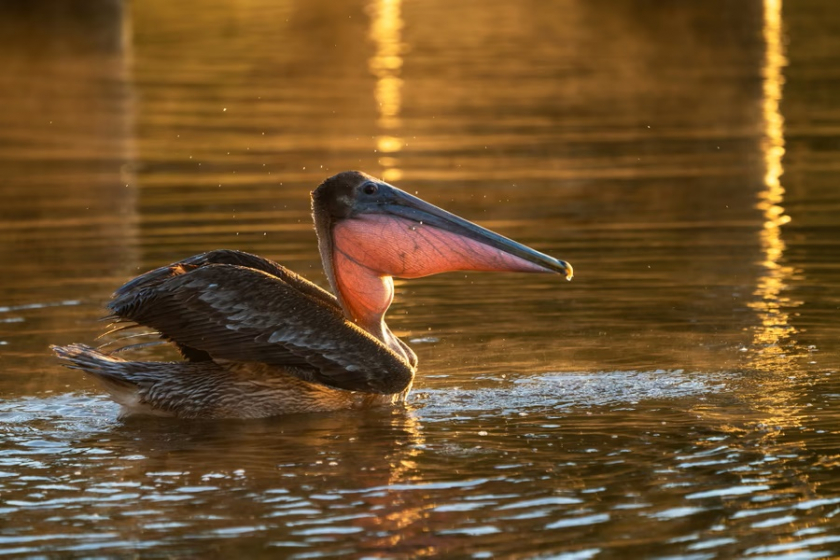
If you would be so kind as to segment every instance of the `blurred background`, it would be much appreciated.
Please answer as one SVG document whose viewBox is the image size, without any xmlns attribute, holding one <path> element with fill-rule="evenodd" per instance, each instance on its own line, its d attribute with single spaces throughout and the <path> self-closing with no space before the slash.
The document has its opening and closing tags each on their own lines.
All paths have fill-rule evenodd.
<svg viewBox="0 0 840 560">
<path fill-rule="evenodd" d="M 444 553 L 529 554 L 564 551 L 578 558 L 704 551 L 702 558 L 801 552 L 804 558 L 821 557 L 837 540 L 837 412 L 840 353 L 840 8 L 831 0 L 551 0 L 363 0 L 1 1 L 0 6 L 0 391 L 0 450 L 10 483 L 0 486 L 0 510 L 18 521 L 0 532 L 0 543 L 20 552 L 134 549 L 136 535 L 173 554 L 206 551 L 190 539 L 219 546 L 244 533 L 255 555 L 274 541 L 324 554 Z M 90 342 L 104 329 L 102 306 L 116 287 L 138 273 L 209 249 L 236 248 L 274 259 L 325 287 L 310 216 L 309 194 L 327 175 L 357 168 L 575 266 L 574 282 L 532 275 L 452 274 L 399 283 L 388 324 L 418 352 L 421 365 L 413 411 L 398 416 L 326 423 L 298 420 L 280 425 L 296 434 L 279 443 L 274 428 L 192 428 L 173 440 L 178 427 L 132 428 L 115 421 L 116 409 L 100 396 L 94 381 L 60 368 L 47 345 Z M 358 492 L 384 484 L 440 483 L 387 503 L 391 525 L 354 525 L 353 531 L 290 533 L 288 519 L 266 505 L 282 456 L 292 476 L 314 472 L 305 450 L 326 444 L 311 433 L 373 442 L 362 458 L 350 444 L 334 451 L 338 466 L 297 493 L 330 493 L 349 479 Z M 197 501 L 158 507 L 159 526 L 140 522 L 144 498 L 185 496 L 213 471 L 220 477 L 201 509 L 219 507 L 217 520 L 191 525 Z M 120 512 L 71 488 L 136 482 L 141 489 L 148 479 L 155 493 L 125 498 Z M 480 465 L 457 449 L 474 445 L 506 454 L 548 453 L 501 474 L 495 454 Z M 575 492 L 599 487 L 598 495 L 558 496 L 557 469 L 572 463 Z M 105 508 L 99 520 L 51 511 L 52 492 L 62 492 L 62 507 Z M 708 452 L 728 466 L 685 471 L 686 456 Z M 783 513 L 752 519 L 735 512 L 769 501 Z M 781 453 L 790 459 L 772 476 L 750 466 Z M 433 509 L 454 488 L 475 506 Z M 383 458 L 388 475 L 357 478 L 358 467 Z M 91 447 L 115 454 L 107 460 L 64 462 Z M 634 458 L 611 471 L 614 436 Z M 327 511 L 309 500 L 294 522 L 306 524 Z M 353 500 L 336 501 L 364 519 L 376 509 Z M 524 517 L 512 521 L 489 504 L 505 502 Z M 505 488 L 470 486 L 472 477 L 495 479 Z M 80 468 L 92 469 L 75 486 L 64 480 Z M 668 431 L 657 419 L 670 421 L 670 444 L 650 438 Z M 125 466 L 138 455 L 161 468 Z M 42 469 L 26 461 L 39 448 Z M 174 445 L 183 462 L 169 469 Z M 529 491 L 504 485 L 527 480 Z M 636 487 L 613 487 L 615 476 Z M 541 420 L 521 425 L 525 412 Z"/>
</svg>

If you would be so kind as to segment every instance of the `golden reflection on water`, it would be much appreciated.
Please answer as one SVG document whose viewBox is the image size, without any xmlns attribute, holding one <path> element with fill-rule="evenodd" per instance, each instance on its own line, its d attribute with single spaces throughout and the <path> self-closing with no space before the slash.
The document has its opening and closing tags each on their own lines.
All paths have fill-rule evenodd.
<svg viewBox="0 0 840 560">
<path fill-rule="evenodd" d="M 794 268 L 783 264 L 786 245 L 782 236 L 782 227 L 790 221 L 783 206 L 785 190 L 781 183 L 785 150 L 784 121 L 780 108 L 784 78 L 782 71 L 787 62 L 784 52 L 781 0 L 764 0 L 763 34 L 765 42 L 765 54 L 762 69 L 763 82 L 762 97 L 763 138 L 761 144 L 764 167 L 763 187 L 759 192 L 756 207 L 762 212 L 763 226 L 759 233 L 761 253 L 761 269 L 753 295 L 757 298 L 748 305 L 756 311 L 760 324 L 755 327 L 753 337 L 754 352 L 750 353 L 748 365 L 756 371 L 769 374 L 761 380 L 752 398 L 752 406 L 761 412 L 761 421 L 754 427 L 764 431 L 766 438 L 774 439 L 784 429 L 791 429 L 801 425 L 803 416 L 797 402 L 800 387 L 792 378 L 796 373 L 796 356 L 791 338 L 798 332 L 790 322 L 789 309 L 798 303 L 783 295 L 794 272 Z M 794 466 L 791 475 L 800 479 L 804 487 L 811 487 L 806 478 Z M 723 426 L 724 431 L 741 432 L 743 427 Z M 781 471 L 783 467 L 781 462 L 776 468 Z"/>
<path fill-rule="evenodd" d="M 763 214 L 764 223 L 759 235 L 762 254 L 762 269 L 754 294 L 758 299 L 749 304 L 757 313 L 761 323 L 754 332 L 754 344 L 762 350 L 753 359 L 751 365 L 760 371 L 789 371 L 792 359 L 783 345 L 796 331 L 789 321 L 789 313 L 784 311 L 795 304 L 782 294 L 794 272 L 792 267 L 783 265 L 782 260 L 786 246 L 782 236 L 782 226 L 790 221 L 782 205 L 785 192 L 780 180 L 783 173 L 782 158 L 785 152 L 784 121 L 780 108 L 784 78 L 782 70 L 787 63 L 783 46 L 781 0 L 765 0 L 763 34 L 766 46 L 763 68 L 763 95 L 762 112 L 764 124 L 764 136 L 761 147 L 765 166 L 763 188 L 759 193 L 757 207 Z"/>
<path fill-rule="evenodd" d="M 371 25 L 370 36 L 375 45 L 375 52 L 369 62 L 370 71 L 376 78 L 374 94 L 377 104 L 378 116 L 377 123 L 380 133 L 376 139 L 376 149 L 381 156 L 377 162 L 384 168 L 380 175 L 387 181 L 398 181 L 402 176 L 397 155 L 403 149 L 404 141 L 397 133 L 400 123 L 400 113 L 402 100 L 401 91 L 403 83 L 400 74 L 403 63 L 402 54 L 402 34 L 403 22 L 401 14 L 401 0 L 374 0 L 370 5 Z"/>
<path fill-rule="evenodd" d="M 791 378 L 795 373 L 795 356 L 791 347 L 791 338 L 797 331 L 790 323 L 790 315 L 787 310 L 797 304 L 783 294 L 794 273 L 793 268 L 782 264 L 786 245 L 782 237 L 782 226 L 791 221 L 783 206 L 785 190 L 781 183 L 785 150 L 784 121 L 780 108 L 784 78 L 782 71 L 787 62 L 784 52 L 781 0 L 764 0 L 763 32 L 765 51 L 762 67 L 762 115 L 763 137 L 760 145 L 764 166 L 763 180 L 756 207 L 761 212 L 763 221 L 759 236 L 761 254 L 760 271 L 754 291 L 755 300 L 747 304 L 755 311 L 760 322 L 753 330 L 753 351 L 748 354 L 747 365 L 755 371 L 768 374 L 760 379 L 750 401 L 751 407 L 761 412 L 760 419 L 755 424 L 771 438 L 777 435 L 775 428 L 792 428 L 801 424 L 801 414 L 796 404 L 797 388 Z M 721 430 L 739 434 L 745 432 L 742 425 L 723 424 Z"/>
</svg>

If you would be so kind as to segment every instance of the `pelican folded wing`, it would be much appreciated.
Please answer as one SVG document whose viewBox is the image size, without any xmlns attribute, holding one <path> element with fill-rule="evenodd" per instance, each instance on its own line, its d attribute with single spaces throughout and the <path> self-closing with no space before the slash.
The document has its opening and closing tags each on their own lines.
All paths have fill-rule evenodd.
<svg viewBox="0 0 840 560">
<path fill-rule="evenodd" d="M 340 389 L 387 394 L 399 393 L 409 385 L 413 376 L 413 368 L 381 342 L 346 319 L 336 305 L 320 296 L 320 288 L 312 284 L 310 290 L 302 290 L 282 278 L 263 271 L 232 264 L 208 264 L 120 294 L 108 305 L 115 315 L 158 330 L 163 336 L 179 345 L 204 352 L 216 361 L 257 362 L 280 366 L 291 366 L 288 372 L 303 379 Z M 309 283 L 295 274 L 296 280 Z"/>
</svg>

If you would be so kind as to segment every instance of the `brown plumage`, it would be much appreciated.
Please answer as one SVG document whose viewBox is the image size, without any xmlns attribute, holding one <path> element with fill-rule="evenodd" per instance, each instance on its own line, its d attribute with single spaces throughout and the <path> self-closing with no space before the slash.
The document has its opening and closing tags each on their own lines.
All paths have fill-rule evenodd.
<svg viewBox="0 0 840 560">
<path fill-rule="evenodd" d="M 347 172 L 328 178 L 313 194 L 313 212 L 322 260 L 335 296 L 274 262 L 240 251 L 216 250 L 147 272 L 119 288 L 108 306 L 115 319 L 152 328 L 179 348 L 186 362 L 132 362 L 80 344 L 53 348 L 57 355 L 97 378 L 122 407 L 122 414 L 151 414 L 193 418 L 252 418 L 299 412 L 318 412 L 404 401 L 415 376 L 417 358 L 407 345 L 392 334 L 383 319 L 393 297 L 392 276 L 413 277 L 449 270 L 499 270 L 560 272 L 571 278 L 571 266 L 474 225 L 361 172 Z"/>
</svg>

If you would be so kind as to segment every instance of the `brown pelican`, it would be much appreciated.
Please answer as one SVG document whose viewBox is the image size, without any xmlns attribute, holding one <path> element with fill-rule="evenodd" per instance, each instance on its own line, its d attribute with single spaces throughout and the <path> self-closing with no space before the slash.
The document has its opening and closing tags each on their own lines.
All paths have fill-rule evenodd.
<svg viewBox="0 0 840 560">
<path fill-rule="evenodd" d="M 214 250 L 144 273 L 118 289 L 108 307 L 117 321 L 151 328 L 178 347 L 185 362 L 132 362 L 79 343 L 53 348 L 57 355 L 96 378 L 121 406 L 121 416 L 140 414 L 194 418 L 256 418 L 291 413 L 325 411 L 404 402 L 415 376 L 417 358 L 413 351 L 390 331 L 383 318 L 394 296 L 393 278 L 415 278 L 447 271 L 495 271 L 556 272 L 571 280 L 573 267 L 449 213 L 367 174 L 350 170 L 326 179 L 312 194 L 312 207 L 321 258 L 333 295 L 278 264 L 251 254 L 228 250 Z"/>
</svg>

